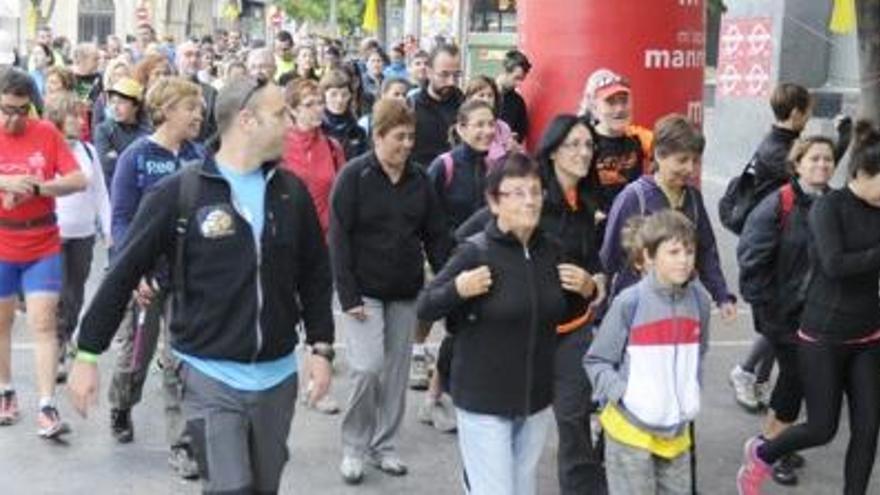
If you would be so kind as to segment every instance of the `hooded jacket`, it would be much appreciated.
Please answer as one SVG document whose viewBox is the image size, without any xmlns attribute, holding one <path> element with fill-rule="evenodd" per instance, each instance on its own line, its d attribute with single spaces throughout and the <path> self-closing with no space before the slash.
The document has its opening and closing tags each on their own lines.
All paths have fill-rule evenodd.
<svg viewBox="0 0 880 495">
<path fill-rule="evenodd" d="M 348 161 L 368 151 L 369 147 L 369 143 L 367 134 L 363 128 L 359 125 L 357 120 L 351 112 L 340 115 L 325 111 L 322 120 L 322 129 L 326 135 L 336 140 L 343 148 L 345 157 Z"/>
</svg>

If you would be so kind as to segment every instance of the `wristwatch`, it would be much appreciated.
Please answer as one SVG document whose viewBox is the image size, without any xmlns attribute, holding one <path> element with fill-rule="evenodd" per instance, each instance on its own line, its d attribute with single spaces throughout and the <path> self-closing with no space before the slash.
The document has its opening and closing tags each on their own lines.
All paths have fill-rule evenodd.
<svg viewBox="0 0 880 495">
<path fill-rule="evenodd" d="M 312 344 L 311 349 L 311 353 L 322 357 L 326 359 L 327 361 L 332 363 L 334 361 L 336 353 L 332 345 L 327 343 L 319 342 Z"/>
</svg>

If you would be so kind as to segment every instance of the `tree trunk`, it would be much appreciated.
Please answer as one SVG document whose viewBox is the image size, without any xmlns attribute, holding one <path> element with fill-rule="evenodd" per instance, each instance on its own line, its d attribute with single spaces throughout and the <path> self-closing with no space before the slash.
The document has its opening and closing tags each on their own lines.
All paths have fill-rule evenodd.
<svg viewBox="0 0 880 495">
<path fill-rule="evenodd" d="M 860 111 L 861 117 L 873 120 L 876 124 L 880 124 L 880 0 L 856 0 L 861 81 L 861 96 Z"/>
</svg>

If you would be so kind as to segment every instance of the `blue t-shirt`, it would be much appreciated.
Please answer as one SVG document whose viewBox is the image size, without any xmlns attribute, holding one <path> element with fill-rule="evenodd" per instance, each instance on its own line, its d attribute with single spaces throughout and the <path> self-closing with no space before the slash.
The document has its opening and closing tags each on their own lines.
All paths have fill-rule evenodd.
<svg viewBox="0 0 880 495">
<path fill-rule="evenodd" d="M 226 360 L 204 359 L 176 352 L 178 357 L 202 373 L 235 389 L 247 391 L 259 391 L 268 389 L 277 385 L 295 373 L 297 368 L 295 352 L 275 360 L 266 362 L 244 363 Z M 261 168 L 244 174 L 218 163 L 218 169 L 229 184 L 232 192 L 232 202 L 236 212 L 250 224 L 254 237 L 256 249 L 260 249 L 260 238 L 263 230 L 265 211 L 266 180 Z"/>
</svg>

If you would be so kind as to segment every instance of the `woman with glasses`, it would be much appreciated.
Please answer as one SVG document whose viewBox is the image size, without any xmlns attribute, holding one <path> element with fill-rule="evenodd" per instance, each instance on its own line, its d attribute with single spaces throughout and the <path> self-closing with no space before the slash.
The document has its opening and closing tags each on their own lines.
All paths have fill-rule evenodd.
<svg viewBox="0 0 880 495">
<path fill-rule="evenodd" d="M 578 116 L 562 114 L 552 119 L 539 143 L 536 154 L 540 167 L 544 191 L 543 206 L 539 225 L 546 234 L 554 237 L 562 248 L 562 261 L 571 265 L 564 270 L 570 275 L 584 271 L 594 283 L 595 291 L 588 300 L 578 294 L 566 293 L 568 308 L 563 322 L 557 326 L 553 407 L 559 433 L 558 456 L 558 475 L 561 494 L 606 493 L 604 470 L 601 464 L 601 448 L 592 444 L 590 421 L 592 409 L 590 384 L 582 368 L 582 359 L 592 340 L 591 323 L 605 296 L 605 280 L 598 257 L 597 236 L 595 222 L 595 192 L 588 178 L 594 159 L 595 142 L 592 128 Z M 461 240 L 479 231 L 491 217 L 488 211 L 484 210 L 471 217 L 455 234 Z"/>
<path fill-rule="evenodd" d="M 456 409 L 460 449 L 466 474 L 465 481 L 470 495 L 533 494 L 536 490 L 535 472 L 542 452 L 551 420 L 557 326 L 565 321 L 570 302 L 565 293 L 570 292 L 581 299 L 591 296 L 596 288 L 591 276 L 582 269 L 565 261 L 558 242 L 540 228 L 544 192 L 539 165 L 526 155 L 516 153 L 510 156 L 491 170 L 487 176 L 486 197 L 493 216 L 482 231 L 463 242 L 445 267 L 419 295 L 418 312 L 420 319 L 431 321 L 446 318 L 447 329 L 455 335 L 451 360 L 450 389 Z"/>
<path fill-rule="evenodd" d="M 337 172 L 345 164 L 345 155 L 339 143 L 327 136 L 322 127 L 325 105 L 324 99 L 318 83 L 310 79 L 299 79 L 289 83 L 285 89 L 286 100 L 291 111 L 294 124 L 286 134 L 283 158 L 284 167 L 300 177 L 306 185 L 315 204 L 323 232 L 326 236 L 329 223 L 329 196 Z"/>
</svg>

